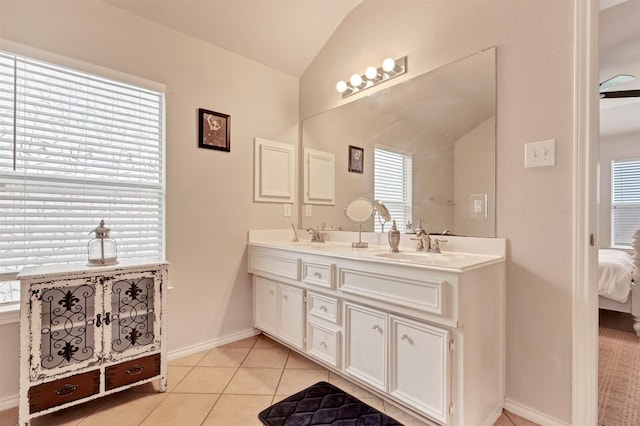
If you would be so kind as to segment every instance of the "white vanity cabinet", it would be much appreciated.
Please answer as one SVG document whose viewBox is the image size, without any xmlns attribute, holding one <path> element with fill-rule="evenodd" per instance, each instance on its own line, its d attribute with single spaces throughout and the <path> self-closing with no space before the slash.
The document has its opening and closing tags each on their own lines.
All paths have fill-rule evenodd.
<svg viewBox="0 0 640 426">
<path fill-rule="evenodd" d="M 345 347 L 345 372 L 384 392 L 387 384 L 387 342 L 388 338 L 387 327 L 387 314 L 350 303 L 345 303 L 346 328 L 345 335 L 346 340 Z"/>
<path fill-rule="evenodd" d="M 255 302 L 255 326 L 269 335 L 341 375 L 351 379 L 376 394 L 402 406 L 426 422 L 450 426 L 492 425 L 500 415 L 504 402 L 504 255 L 448 255 L 449 259 L 464 262 L 450 268 L 439 263 L 426 267 L 415 263 L 386 260 L 376 253 L 389 253 L 383 248 L 352 250 L 350 246 L 328 243 L 322 245 L 253 243 L 249 243 L 249 272 L 253 274 Z M 291 306 L 286 304 L 283 295 L 296 302 Z"/>
<path fill-rule="evenodd" d="M 21 282 L 20 381 L 20 401 L 19 414 L 21 426 L 29 425 L 31 418 L 155 379 L 160 379 L 160 391 L 166 391 L 166 347 L 163 341 L 163 324 L 162 320 L 167 272 L 167 263 L 140 263 L 98 267 L 71 265 L 52 267 L 27 268 L 18 275 Z"/>
<path fill-rule="evenodd" d="M 287 285 L 268 279 L 256 277 L 254 284 L 254 326 L 300 349 L 304 346 L 304 291 L 300 288 Z"/>
<path fill-rule="evenodd" d="M 280 306 L 278 310 L 278 337 L 300 349 L 303 348 L 305 323 L 304 322 L 305 315 L 304 290 L 296 287 L 279 284 L 279 298 Z"/>
<path fill-rule="evenodd" d="M 399 317 L 392 316 L 390 320 L 390 353 L 389 392 L 400 400 L 418 408 L 423 412 L 427 413 L 443 423 L 448 423 L 450 398 L 449 385 L 451 352 L 450 351 L 450 332 L 446 329 L 432 326 Z"/>
</svg>

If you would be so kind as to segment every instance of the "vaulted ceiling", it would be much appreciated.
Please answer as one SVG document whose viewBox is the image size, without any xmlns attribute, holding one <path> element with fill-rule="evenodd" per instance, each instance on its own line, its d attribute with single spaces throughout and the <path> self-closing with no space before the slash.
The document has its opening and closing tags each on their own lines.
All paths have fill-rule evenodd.
<svg viewBox="0 0 640 426">
<path fill-rule="evenodd" d="M 217 46 L 295 77 L 300 77 L 349 12 L 364 0 L 112 0 L 102 0 L 107 3 L 149 20 Z M 631 74 L 637 77 L 634 81 L 617 86 L 610 90 L 640 89 L 640 0 L 600 0 L 600 82 L 619 74 Z M 630 99 L 601 99 L 601 130 L 603 135 L 632 132 L 639 130 L 640 98 Z"/>
<path fill-rule="evenodd" d="M 348 13 L 363 0 L 150 0 L 146 1 L 134 0 L 104 0 L 105 2 L 139 16 L 209 43 L 295 77 L 300 77 Z"/>
</svg>

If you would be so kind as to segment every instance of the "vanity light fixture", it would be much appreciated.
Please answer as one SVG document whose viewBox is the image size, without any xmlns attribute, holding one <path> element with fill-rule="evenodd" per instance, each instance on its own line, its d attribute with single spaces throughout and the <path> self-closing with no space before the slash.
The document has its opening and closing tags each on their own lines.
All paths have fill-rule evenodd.
<svg viewBox="0 0 640 426">
<path fill-rule="evenodd" d="M 382 66 L 377 68 L 373 66 L 368 67 L 363 75 L 353 74 L 348 82 L 340 81 L 336 84 L 336 89 L 341 95 L 343 99 L 349 96 L 403 74 L 407 73 L 407 56 L 395 60 L 391 58 L 387 58 L 383 61 Z"/>
</svg>

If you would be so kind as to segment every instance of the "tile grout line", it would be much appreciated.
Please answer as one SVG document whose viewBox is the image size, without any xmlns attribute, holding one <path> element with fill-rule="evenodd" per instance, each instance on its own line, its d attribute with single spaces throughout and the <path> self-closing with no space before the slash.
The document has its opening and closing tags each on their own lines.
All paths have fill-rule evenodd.
<svg viewBox="0 0 640 426">
<path fill-rule="evenodd" d="M 211 414 L 214 409 L 224 394 L 229 385 L 238 372 L 242 365 L 246 360 L 249 355 L 253 350 L 255 346 L 259 339 L 260 334 L 256 340 L 255 340 L 237 367 L 235 371 L 223 389 L 214 403 L 205 416 L 203 420 L 200 424 L 202 426 L 207 419 Z"/>
<path fill-rule="evenodd" d="M 161 404 L 163 402 L 167 399 L 170 394 L 173 394 L 173 391 L 170 392 L 168 382 L 166 392 L 162 392 L 166 395 L 159 401 L 140 422 L 138 426 L 142 425 L 157 409 Z M 210 351 L 209 349 L 206 354 L 194 365 L 190 366 L 181 366 L 184 367 L 190 367 L 187 373 L 179 380 L 177 382 L 173 388 L 174 389 L 194 370 L 196 365 L 203 360 Z M 168 381 L 168 373 L 169 375 L 168 369 L 169 365 L 167 365 L 167 383 Z"/>
<path fill-rule="evenodd" d="M 503 410 L 503 413 L 508 420 L 513 426 L 517 426 L 515 422 L 513 421 L 509 415 L 509 412 L 505 410 Z"/>
</svg>

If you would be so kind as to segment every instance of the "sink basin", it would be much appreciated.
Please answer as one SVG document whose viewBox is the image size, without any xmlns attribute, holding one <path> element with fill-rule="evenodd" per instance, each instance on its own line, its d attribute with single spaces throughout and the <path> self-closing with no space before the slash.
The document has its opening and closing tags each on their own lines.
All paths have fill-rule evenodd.
<svg viewBox="0 0 640 426">
<path fill-rule="evenodd" d="M 387 252 L 375 253 L 375 256 L 384 258 L 414 262 L 448 262 L 454 260 L 462 260 L 466 259 L 466 256 L 460 254 L 446 253 L 416 252 L 401 252 L 397 253 Z"/>
</svg>

